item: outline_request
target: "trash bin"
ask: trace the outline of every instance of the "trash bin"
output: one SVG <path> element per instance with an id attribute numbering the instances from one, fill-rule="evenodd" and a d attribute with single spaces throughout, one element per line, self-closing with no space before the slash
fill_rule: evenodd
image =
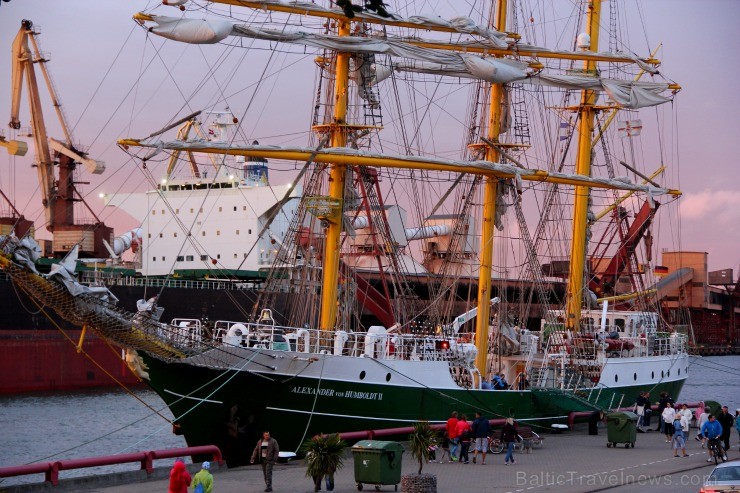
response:
<path id="1" fill-rule="evenodd" d="M 606 415 L 607 425 L 607 447 L 617 447 L 617 444 L 624 443 L 626 448 L 632 447 L 633 449 L 636 439 L 636 431 L 638 416 L 632 412 L 612 412 Z"/>
<path id="2" fill-rule="evenodd" d="M 355 481 L 359 490 L 363 490 L 363 484 L 372 484 L 378 489 L 383 485 L 395 485 L 395 491 L 401 479 L 401 471 L 403 447 L 398 442 L 369 440 L 363 440 L 353 446 L 352 451 L 354 462 Z"/>
<path id="3" fill-rule="evenodd" d="M 705 407 L 705 411 L 706 409 L 708 413 L 715 415 L 715 416 L 721 412 L 721 405 L 719 402 L 712 400 L 706 400 L 704 401 Z M 698 420 L 699 416 L 697 416 Z"/>

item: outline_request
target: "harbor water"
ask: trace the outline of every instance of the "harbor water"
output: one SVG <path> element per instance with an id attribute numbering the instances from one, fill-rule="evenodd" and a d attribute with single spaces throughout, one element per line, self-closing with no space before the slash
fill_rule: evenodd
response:
<path id="1" fill-rule="evenodd" d="M 157 395 L 147 388 L 139 388 L 131 395 L 121 390 L 51 393 L 0 397 L 0 424 L 4 431 L 0 436 L 0 467 L 67 459 L 151 450 L 185 447 L 183 437 L 174 435 L 169 421 L 172 416 Z M 728 405 L 732 411 L 740 407 L 740 355 L 698 358 L 692 356 L 689 377 L 679 398 L 678 402 L 693 402 L 710 399 Z M 137 465 L 127 464 L 80 470 L 65 471 L 64 478 L 133 470 Z M 0 480 L 0 489 L 4 486 L 43 481 L 41 474 Z"/>

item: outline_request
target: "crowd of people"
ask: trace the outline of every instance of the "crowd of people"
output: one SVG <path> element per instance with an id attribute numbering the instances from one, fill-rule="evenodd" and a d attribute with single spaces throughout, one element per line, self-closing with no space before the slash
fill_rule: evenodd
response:
<path id="1" fill-rule="evenodd" d="M 694 440 L 701 442 L 702 448 L 706 448 L 708 456 L 707 462 L 713 461 L 713 451 L 710 442 L 720 445 L 724 460 L 727 460 L 727 453 L 731 448 L 730 440 L 733 426 L 738 434 L 738 449 L 740 446 L 740 409 L 736 409 L 734 417 L 729 411 L 728 406 L 723 406 L 713 414 L 711 409 L 705 405 L 703 401 L 699 403 L 695 413 L 685 403 L 677 405 L 667 392 L 662 392 L 658 401 L 656 413 L 658 418 L 658 424 L 654 431 L 665 434 L 666 443 L 671 443 L 674 457 L 688 457 L 686 450 L 686 444 L 689 439 L 691 426 L 694 422 L 699 430 Z M 652 411 L 649 392 L 640 392 L 636 400 L 634 409 L 638 417 L 637 429 L 641 432 L 650 431 L 650 426 Z"/>

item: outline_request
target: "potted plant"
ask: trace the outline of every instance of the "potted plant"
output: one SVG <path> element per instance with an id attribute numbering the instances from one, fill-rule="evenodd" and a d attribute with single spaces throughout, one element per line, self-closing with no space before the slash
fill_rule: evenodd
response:
<path id="1" fill-rule="evenodd" d="M 422 474 L 423 466 L 428 459 L 430 454 L 430 450 L 437 445 L 437 433 L 432 429 L 427 421 L 414 423 L 414 430 L 409 436 L 409 446 L 411 455 L 418 460 L 419 467 L 418 474 L 405 475 L 401 477 L 401 492 L 410 491 L 428 493 L 437 493 L 436 476 L 432 474 Z"/>
<path id="2" fill-rule="evenodd" d="M 302 446 L 302 450 L 305 454 L 306 472 L 306 476 L 312 478 L 314 482 L 314 491 L 320 491 L 322 479 L 326 476 L 326 489 L 331 492 L 334 488 L 334 473 L 343 466 L 343 453 L 346 443 L 336 434 L 330 435 L 316 435 L 306 441 Z"/>

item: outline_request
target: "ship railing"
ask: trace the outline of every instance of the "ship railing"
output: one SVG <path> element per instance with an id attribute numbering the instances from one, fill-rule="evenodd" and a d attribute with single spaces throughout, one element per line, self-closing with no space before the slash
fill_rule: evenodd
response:
<path id="1" fill-rule="evenodd" d="M 408 360 L 469 362 L 474 360 L 476 352 L 475 345 L 464 338 L 456 339 L 441 336 L 392 333 L 370 330 L 366 332 L 336 331 L 324 331 L 316 329 L 289 327 L 269 324 L 217 321 L 214 326 L 213 343 L 229 346 L 237 346 L 261 349 L 282 350 L 318 354 L 332 354 L 336 356 L 364 357 L 380 359 L 399 359 Z"/>
<path id="2" fill-rule="evenodd" d="M 107 286 L 142 287 L 156 287 L 202 289 L 225 290 L 248 290 L 252 291 L 258 288 L 255 283 L 244 281 L 237 282 L 229 281 L 207 280 L 190 280 L 170 278 L 158 278 L 142 276 L 134 276 L 124 275 L 120 273 L 99 271 L 96 273 L 92 271 L 87 271 L 82 273 L 82 282 L 86 283 L 103 280 Z"/>

